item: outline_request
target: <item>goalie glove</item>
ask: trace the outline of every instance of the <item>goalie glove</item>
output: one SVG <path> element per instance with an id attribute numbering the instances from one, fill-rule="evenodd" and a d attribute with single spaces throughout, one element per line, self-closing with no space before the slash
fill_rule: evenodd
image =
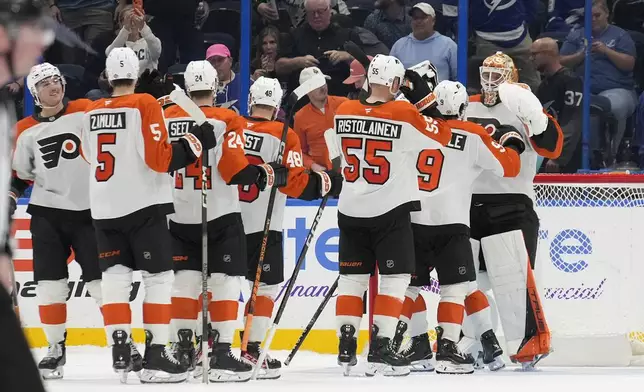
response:
<path id="1" fill-rule="evenodd" d="M 525 149 L 525 143 L 521 135 L 514 127 L 507 125 L 503 125 L 498 127 L 491 136 L 495 140 L 504 147 L 511 148 L 515 150 L 520 155 Z"/>
<path id="2" fill-rule="evenodd" d="M 505 82 L 499 86 L 499 96 L 501 101 L 505 107 L 519 118 L 522 123 L 526 125 L 529 137 L 535 136 L 544 132 L 548 125 L 548 118 L 544 111 L 541 103 L 535 95 L 530 91 L 528 87 L 521 84 Z"/>
<path id="3" fill-rule="evenodd" d="M 404 95 L 406 99 L 416 107 L 418 111 L 422 113 L 427 110 L 430 110 L 437 105 L 436 98 L 427 82 L 417 73 L 411 70 L 405 70 L 405 80 L 403 84 L 400 88 L 400 90 Z"/>
<path id="4" fill-rule="evenodd" d="M 322 171 L 320 172 L 315 172 L 314 174 L 318 175 L 320 180 L 318 183 L 319 185 L 319 193 L 321 197 L 328 195 L 332 197 L 338 197 L 341 191 L 343 182 L 343 176 L 337 172 L 333 171 Z"/>
<path id="5" fill-rule="evenodd" d="M 278 188 L 286 186 L 288 174 L 288 168 L 281 164 L 272 162 L 270 163 L 261 164 L 256 166 L 259 170 L 259 175 L 255 183 L 262 192 L 267 188 L 276 187 Z"/>

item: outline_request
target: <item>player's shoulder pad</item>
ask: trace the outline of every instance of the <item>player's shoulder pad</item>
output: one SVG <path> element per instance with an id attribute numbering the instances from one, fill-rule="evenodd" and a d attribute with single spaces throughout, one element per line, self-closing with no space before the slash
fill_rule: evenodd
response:
<path id="1" fill-rule="evenodd" d="M 16 125 L 16 132 L 17 136 L 20 136 L 20 134 L 39 123 L 33 116 L 28 116 L 18 121 Z"/>
<path id="2" fill-rule="evenodd" d="M 75 113 L 76 112 L 83 112 L 92 105 L 93 101 L 85 98 L 81 98 L 81 99 L 72 100 L 67 103 L 66 111 L 65 114 Z"/>
<path id="3" fill-rule="evenodd" d="M 164 116 L 166 119 L 179 117 L 183 117 L 187 116 L 187 114 L 180 106 L 176 105 L 172 105 L 164 109 Z"/>
<path id="4" fill-rule="evenodd" d="M 132 96 L 135 100 L 136 103 L 140 106 L 145 106 L 152 105 L 161 107 L 161 106 L 155 97 L 147 93 L 134 93 L 136 94 L 132 94 Z"/>
<path id="5" fill-rule="evenodd" d="M 357 100 L 346 100 L 339 105 L 336 110 L 336 115 L 339 114 L 355 114 L 365 106 L 359 101 Z"/>
<path id="6" fill-rule="evenodd" d="M 205 113 L 206 117 L 214 119 L 223 121 L 227 123 L 232 121 L 239 116 L 237 113 L 230 109 L 226 108 L 217 107 L 211 106 L 213 107 L 202 107 L 203 112 Z"/>
<path id="7" fill-rule="evenodd" d="M 447 120 L 447 125 L 451 128 L 457 129 L 463 131 L 467 133 L 474 134 L 484 138 L 490 137 L 484 128 L 480 125 L 473 122 L 460 120 Z"/>

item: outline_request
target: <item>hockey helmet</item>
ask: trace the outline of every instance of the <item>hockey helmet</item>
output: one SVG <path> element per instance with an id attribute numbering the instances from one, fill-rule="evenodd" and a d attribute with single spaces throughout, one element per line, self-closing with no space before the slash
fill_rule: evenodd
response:
<path id="1" fill-rule="evenodd" d="M 36 105 L 42 107 L 42 103 L 39 96 L 37 88 L 38 84 L 48 79 L 55 83 L 60 82 L 62 86 L 64 96 L 66 82 L 64 77 L 56 66 L 49 63 L 41 63 L 32 67 L 27 77 L 27 87 L 33 98 Z"/>
<path id="2" fill-rule="evenodd" d="M 405 68 L 398 58 L 386 55 L 379 54 L 374 57 L 369 66 L 367 74 L 367 79 L 370 85 L 371 84 L 381 85 L 389 87 L 393 95 L 397 92 L 391 89 L 395 82 L 396 78 L 398 78 L 399 84 L 404 80 Z"/>
<path id="3" fill-rule="evenodd" d="M 261 77 L 257 79 L 251 86 L 249 92 L 249 109 L 256 105 L 263 105 L 272 107 L 278 109 L 281 103 L 283 91 L 278 80 L 273 78 Z"/>
<path id="4" fill-rule="evenodd" d="M 123 79 L 137 80 L 139 75 L 139 59 L 133 50 L 128 47 L 120 47 L 112 49 L 107 57 L 106 64 L 106 72 L 108 81 Z"/>
<path id="5" fill-rule="evenodd" d="M 439 83 L 435 88 L 434 93 L 436 96 L 437 108 L 440 113 L 445 116 L 456 116 L 461 119 L 468 105 L 468 95 L 465 87 L 460 82 L 456 82 L 447 80 Z"/>
<path id="6" fill-rule="evenodd" d="M 208 61 L 203 60 L 199 61 L 193 61 L 188 64 L 184 73 L 184 83 L 186 90 L 188 93 L 196 91 L 215 91 L 218 85 L 218 79 L 217 72 L 211 64 Z"/>
<path id="7" fill-rule="evenodd" d="M 492 106 L 498 103 L 498 89 L 501 84 L 505 82 L 518 82 L 518 72 L 512 59 L 506 54 L 500 51 L 486 58 L 480 68 L 480 79 L 483 96 L 483 103 L 488 106 Z"/>

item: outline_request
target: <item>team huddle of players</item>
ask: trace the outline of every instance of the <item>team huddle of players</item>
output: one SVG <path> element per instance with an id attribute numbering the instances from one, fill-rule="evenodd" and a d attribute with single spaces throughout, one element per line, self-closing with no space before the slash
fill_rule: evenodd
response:
<path id="1" fill-rule="evenodd" d="M 48 354 L 38 364 L 44 378 L 63 378 L 68 294 L 66 261 L 73 250 L 89 292 L 101 309 L 115 370 L 124 382 L 129 372 L 136 372 L 143 383 L 180 382 L 202 374 L 201 357 L 209 355 L 209 379 L 215 382 L 248 381 L 271 319 L 279 284 L 283 281 L 282 221 L 287 196 L 311 201 L 327 195 L 338 196 L 339 254 L 340 275 L 336 308 L 339 342 L 338 362 L 348 370 L 356 364 L 357 333 L 363 311 L 362 297 L 377 264 L 381 276 L 366 374 L 403 375 L 413 370 L 433 370 L 425 307 L 419 288 L 429 282 L 429 272 L 435 268 L 441 284 L 436 347 L 436 371 L 442 373 L 472 373 L 475 360 L 463 351 L 481 352 L 481 361 L 492 369 L 502 368 L 500 345 L 495 337 L 486 296 L 479 289 L 493 289 L 512 360 L 530 367 L 550 351 L 550 338 L 532 276 L 539 223 L 533 208 L 532 180 L 538 154 L 554 159 L 561 152 L 562 134 L 556 122 L 543 112 L 537 98 L 518 81 L 512 60 L 500 52 L 488 58 L 481 68 L 482 96 L 468 97 L 463 85 L 446 81 L 437 84 L 436 69 L 427 62 L 407 71 L 395 57 L 377 55 L 368 66 L 368 92 L 363 99 L 345 102 L 336 110 L 335 127 L 324 134 L 332 157 L 341 157 L 342 172 L 305 172 L 298 136 L 288 128 L 282 162 L 275 162 L 281 143 L 283 124 L 274 120 L 284 95 L 278 80 L 261 77 L 250 87 L 248 117 L 212 105 L 218 84 L 216 72 L 206 60 L 189 63 L 184 76 L 186 92 L 209 119 L 200 126 L 176 104 L 163 108 L 151 95 L 134 93 L 140 63 L 130 48 L 117 48 L 107 57 L 106 72 L 114 93 L 109 99 L 65 101 L 65 81 L 58 69 L 47 63 L 34 66 L 26 81 L 38 108 L 36 115 L 20 120 L 13 161 L 12 206 L 30 184 L 34 185 L 27 212 L 31 214 L 34 268 L 40 316 L 49 344 Z M 246 349 L 238 359 L 230 350 L 237 322 L 242 278 L 254 282 L 271 186 L 278 188 L 254 313 Z M 132 273 L 141 270 L 145 293 L 142 312 L 147 344 L 143 357 L 132 342 L 130 296 Z M 202 201 L 202 180 L 206 180 L 210 331 L 201 331 Z M 281 362 L 267 357 L 257 378 L 279 378 Z M 473 333 L 462 337 L 461 328 L 465 311 L 474 323 Z M 401 340 L 408 327 L 413 338 L 408 348 L 401 350 Z M 210 353 L 201 353 L 201 339 L 209 339 Z"/>

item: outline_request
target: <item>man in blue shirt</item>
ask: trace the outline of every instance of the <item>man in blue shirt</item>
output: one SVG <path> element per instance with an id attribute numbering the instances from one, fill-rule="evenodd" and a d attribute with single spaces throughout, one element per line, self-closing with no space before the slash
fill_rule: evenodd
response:
<path id="1" fill-rule="evenodd" d="M 590 59 L 591 63 L 590 86 L 592 94 L 604 97 L 610 101 L 611 111 L 617 120 L 617 132 L 611 143 L 611 155 L 615 156 L 625 130 L 627 118 L 634 113 L 637 102 L 637 98 L 634 88 L 633 70 L 636 57 L 636 48 L 631 36 L 624 30 L 608 23 L 609 12 L 605 2 L 601 0 L 594 0 L 592 11 L 592 35 L 593 39 Z M 571 31 L 561 49 L 561 64 L 576 70 L 578 74 L 583 75 L 584 50 L 585 50 L 583 28 Z M 590 142 L 592 150 L 599 150 L 600 135 L 596 129 L 591 134 Z"/>
<path id="2" fill-rule="evenodd" d="M 403 64 L 407 68 L 422 62 L 428 60 L 437 68 L 439 81 L 446 80 L 457 81 L 457 45 L 453 40 L 445 36 L 434 30 L 435 16 L 435 12 L 432 6 L 426 3 L 421 2 L 413 6 L 410 12 L 412 19 L 412 33 L 398 40 L 393 46 L 389 54 L 399 59 Z"/>

